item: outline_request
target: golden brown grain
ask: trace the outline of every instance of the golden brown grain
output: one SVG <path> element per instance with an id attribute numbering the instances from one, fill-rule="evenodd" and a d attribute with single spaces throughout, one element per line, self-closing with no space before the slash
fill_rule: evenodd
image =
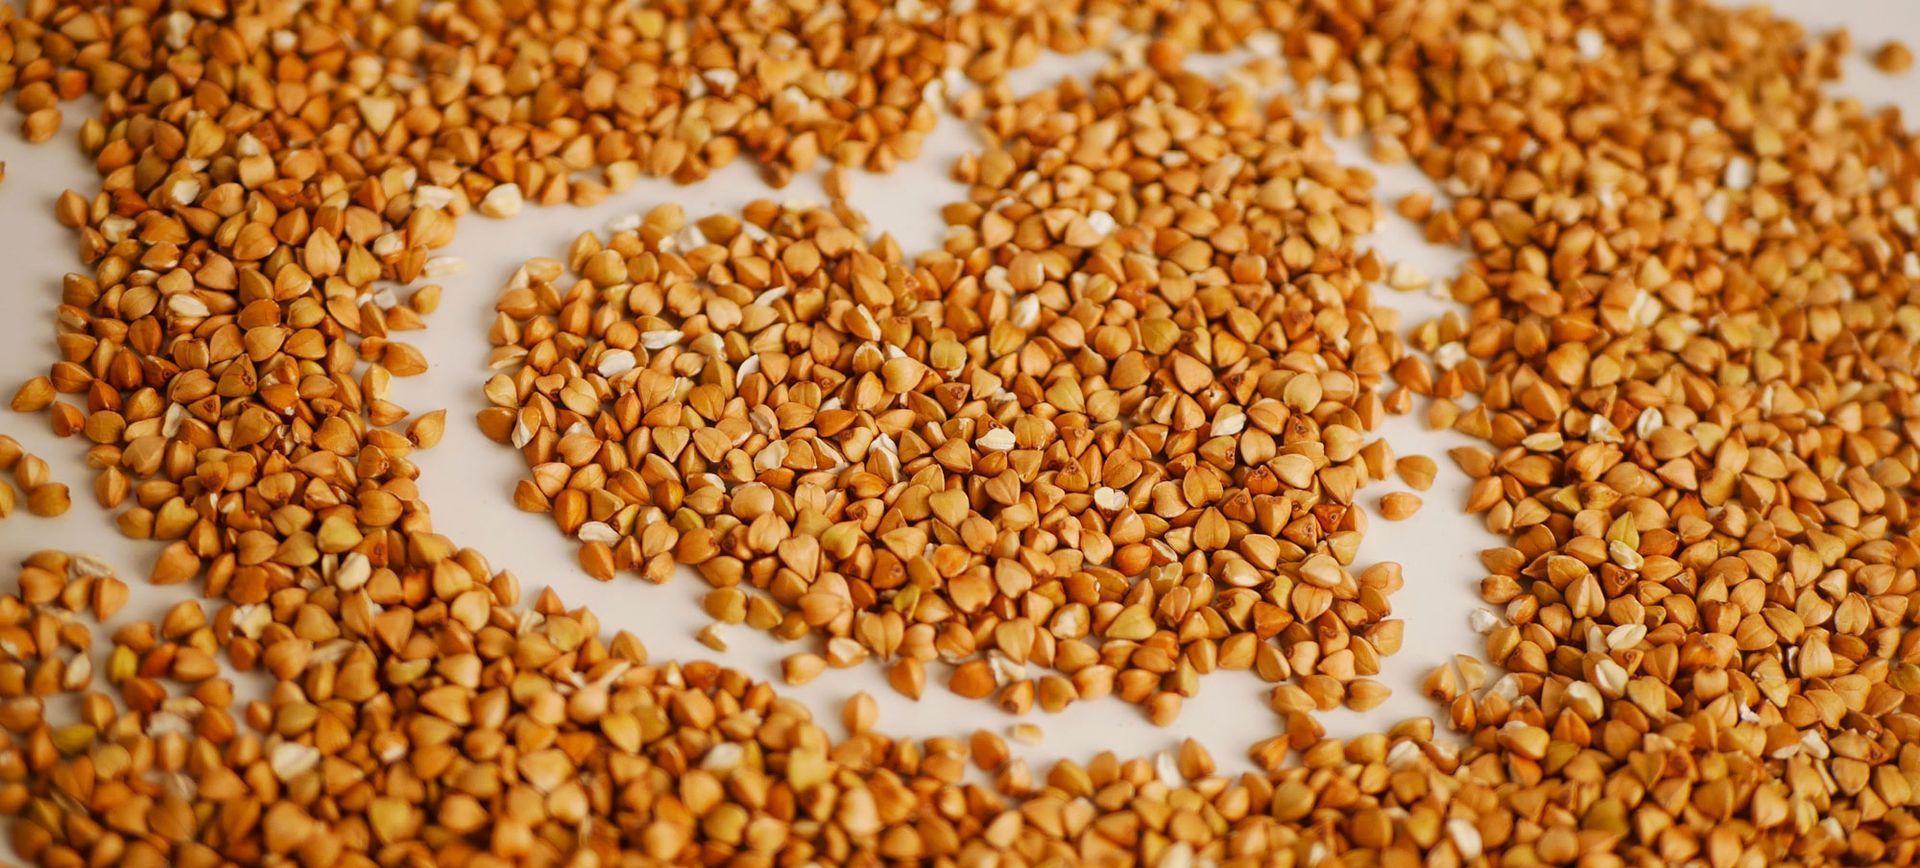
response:
<path id="1" fill-rule="evenodd" d="M 1390 521 L 1399 521 L 1410 517 L 1418 511 L 1423 502 L 1418 496 L 1407 492 L 1391 492 L 1382 496 L 1380 503 L 1380 511 L 1383 518 Z"/>
<path id="2" fill-rule="evenodd" d="M 1900 40 L 1890 40 L 1885 42 L 1875 51 L 1872 59 L 1874 66 L 1882 72 L 1889 74 L 1903 73 L 1912 68 L 1914 61 L 1912 51 Z"/>

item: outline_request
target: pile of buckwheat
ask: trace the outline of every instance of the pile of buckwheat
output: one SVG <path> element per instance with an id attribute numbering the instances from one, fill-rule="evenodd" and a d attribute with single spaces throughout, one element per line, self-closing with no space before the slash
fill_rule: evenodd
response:
<path id="1" fill-rule="evenodd" d="M 1920 633 L 1916 621 L 1920 150 L 1898 119 L 1824 92 L 1852 45 L 1768 16 L 1689 0 L 869 3 L 34 1 L 0 8 L 0 78 L 35 141 L 58 134 L 64 99 L 98 98 L 78 137 L 102 181 L 56 203 L 87 265 L 61 287 L 57 360 L 12 403 L 89 442 L 94 494 L 126 536 L 157 541 L 153 584 L 190 584 L 199 597 L 93 640 L 131 590 L 87 555 L 35 554 L 0 609 L 0 803 L 17 857 L 43 865 L 844 863 L 1253 865 L 1910 863 L 1920 858 Z M 881 734 L 871 696 L 847 702 L 841 741 L 769 686 L 713 664 L 650 660 L 641 640 L 520 581 L 432 528 L 409 455 L 440 441 L 446 419 L 393 404 L 390 382 L 427 369 L 406 336 L 436 309 L 457 217 L 603 199 L 647 175 L 692 183 L 745 154 L 776 183 L 828 165 L 884 171 L 915 156 L 946 105 L 984 133 L 941 250 L 907 253 L 842 203 L 689 217 L 674 205 L 520 269 L 499 301 L 482 429 L 526 458 L 515 505 L 551 516 L 596 579 L 697 570 L 710 616 L 809 643 L 784 664 L 796 684 L 831 666 L 884 665 L 894 689 L 918 697 L 929 678 L 1017 713 L 1117 695 L 1166 724 L 1208 671 L 1248 668 L 1274 684 L 1275 736 L 1250 747 L 1259 772 L 1226 777 L 1196 741 L 1161 760 L 1102 754 L 1032 770 L 990 732 L 911 741 Z M 1436 470 L 1371 433 L 1418 399 L 1428 422 L 1479 438 L 1451 457 L 1476 480 L 1466 506 L 1511 544 L 1484 552 L 1484 657 L 1463 653 L 1424 682 L 1443 712 L 1353 739 L 1326 739 L 1314 712 L 1381 702 L 1380 660 L 1400 646 L 1397 565 L 1349 569 L 1369 518 L 1359 490 L 1392 475 L 1423 491 Z M 1438 187 L 1395 208 L 1473 259 L 1447 286 L 1464 311 L 1406 329 L 1373 288 L 1426 282 L 1363 247 L 1380 215 L 1369 174 L 1334 162 L 1319 121 L 1385 160 L 1412 160 Z M 1098 48 L 1122 55 L 1107 72 L 1018 96 L 1001 77 L 1045 52 Z M 38 514 L 65 511 L 42 463 L 0 446 Z M 1222 82 L 1186 70 L 1187 53 L 1240 48 L 1265 61 Z M 271 682 L 262 699 L 238 702 L 228 669 Z M 1420 501 L 1402 492 L 1376 501 L 1381 518 L 1405 518 Z M 1254 91 L 1287 78 L 1312 104 Z"/>

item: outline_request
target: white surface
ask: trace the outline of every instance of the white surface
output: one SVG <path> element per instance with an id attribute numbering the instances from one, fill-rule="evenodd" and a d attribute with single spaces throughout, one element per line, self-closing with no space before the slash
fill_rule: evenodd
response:
<path id="1" fill-rule="evenodd" d="M 579 232 L 601 230 L 611 219 L 673 200 L 694 217 L 761 198 L 825 200 L 815 178 L 801 178 L 786 190 L 769 190 L 744 161 L 694 187 L 647 181 L 593 209 L 530 207 L 511 220 L 463 219 L 451 254 L 467 260 L 465 272 L 444 280 L 443 303 L 425 331 L 399 336 L 424 350 L 432 367 L 425 376 L 396 381 L 397 401 L 414 413 L 448 409 L 444 442 L 416 458 L 437 529 L 520 576 L 526 600 L 550 584 L 570 606 L 590 604 L 608 629 L 626 628 L 642 638 L 654 658 L 712 659 L 777 683 L 781 656 L 814 646 L 811 639 L 786 645 L 743 625 L 726 632 L 730 651 L 719 655 L 693 639 L 708 620 L 697 603 L 708 586 L 687 569 L 661 587 L 627 574 L 603 585 L 578 568 L 574 548 L 544 516 L 521 513 L 511 506 L 511 489 L 526 469 L 514 451 L 486 440 L 476 428 L 493 303 L 510 272 L 527 257 L 560 255 Z M 0 256 L 11 282 L 0 319 L 0 429 L 52 463 L 54 478 L 72 488 L 75 507 L 62 519 L 39 519 L 21 510 L 0 524 L 0 581 L 11 586 L 13 564 L 33 550 L 55 546 L 105 557 L 134 588 L 133 602 L 117 621 L 154 616 L 195 593 L 190 586 L 155 588 L 143 582 L 159 544 L 123 539 L 90 493 L 94 473 L 82 466 L 85 443 L 52 437 L 45 414 L 17 415 L 2 409 L 16 387 L 55 360 L 52 320 L 63 274 L 78 267 L 74 235 L 51 219 L 55 196 L 69 188 L 91 195 L 98 181 L 70 133 L 93 107 L 82 102 L 67 107 L 67 134 L 34 147 L 19 139 L 17 112 L 0 110 L 0 159 L 9 164 L 0 192 Z M 804 700 L 831 727 L 838 728 L 840 702 L 862 689 L 880 704 L 879 730 L 900 737 L 962 736 L 983 727 L 1003 734 L 1016 720 L 1040 724 L 1048 734 L 1042 745 L 1009 747 L 1036 765 L 1108 748 L 1128 757 L 1170 748 L 1189 735 L 1202 739 L 1225 771 L 1245 770 L 1247 745 L 1279 733 L 1279 720 L 1266 706 L 1267 687 L 1249 673 L 1219 672 L 1204 677 L 1174 728 L 1154 728 L 1137 708 L 1112 699 L 1015 719 L 985 701 L 966 700 L 945 691 L 943 668 L 930 668 L 927 695 L 915 704 L 886 687 L 880 664 L 869 663 L 781 691 Z M 1480 639 L 1467 628 L 1467 613 L 1478 604 L 1479 550 L 1501 542 L 1460 511 L 1467 481 L 1443 453 L 1467 438 L 1424 431 L 1418 409 L 1381 430 L 1398 455 L 1425 453 L 1440 463 L 1440 476 L 1418 515 L 1398 524 L 1377 519 L 1377 498 L 1399 486 L 1397 480 L 1364 488 L 1360 501 L 1374 515 L 1357 566 L 1390 559 L 1404 564 L 1405 588 L 1392 597 L 1393 617 L 1406 620 L 1405 643 L 1377 676 L 1395 692 L 1383 706 L 1364 715 L 1342 710 L 1320 716 L 1332 735 L 1352 735 L 1435 710 L 1416 690 L 1421 675 L 1455 653 L 1479 654 Z M 975 146 L 975 135 L 965 123 L 946 116 L 920 159 L 887 176 L 854 173 L 852 202 L 911 251 L 935 245 L 943 228 L 937 209 L 966 192 L 946 174 L 954 157 Z M 1849 25 L 1857 43 L 1842 90 L 1872 104 L 1897 102 L 1909 113 L 1920 112 L 1920 77 L 1886 78 L 1870 68 L 1865 56 L 1891 35 L 1920 45 L 1920 6 L 1901 0 L 1823 2 L 1778 3 L 1816 32 L 1833 25 Z M 1450 274 L 1462 254 L 1425 245 L 1412 225 L 1390 212 L 1371 242 L 1389 262 L 1408 260 L 1436 277 Z M 1334 142 L 1346 163 L 1374 168 L 1381 182 L 1376 197 L 1386 207 L 1407 191 L 1433 189 L 1411 166 L 1376 167 L 1350 142 Z M 1043 64 L 1016 77 L 1021 90 L 1049 84 L 1062 73 L 1095 69 L 1100 58 L 1091 55 Z M 1402 311 L 1405 328 L 1446 309 L 1442 301 L 1380 288 L 1380 299 Z"/>

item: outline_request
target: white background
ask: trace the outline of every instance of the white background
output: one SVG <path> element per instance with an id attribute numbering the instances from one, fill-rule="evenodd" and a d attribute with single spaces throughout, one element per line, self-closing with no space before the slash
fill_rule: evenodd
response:
<path id="1" fill-rule="evenodd" d="M 466 260 L 466 271 L 444 280 L 443 302 L 425 331 L 395 335 L 423 349 L 432 367 L 426 375 L 396 382 L 397 400 L 413 413 L 448 409 L 447 435 L 437 448 L 416 455 L 437 529 L 519 576 L 527 600 L 550 584 L 570 606 L 590 605 L 607 629 L 627 628 L 643 639 L 654 659 L 713 659 L 776 683 L 783 655 L 815 648 L 812 639 L 785 645 L 742 625 L 727 630 L 728 651 L 719 655 L 693 639 L 708 620 L 697 604 L 708 585 L 686 569 L 662 587 L 625 574 L 603 585 L 578 569 L 574 550 L 546 516 L 521 513 L 510 504 L 512 486 L 526 471 L 518 453 L 485 439 L 476 428 L 493 303 L 509 274 L 527 257 L 561 256 L 574 236 L 665 202 L 678 202 L 695 217 L 764 197 L 824 201 L 815 178 L 801 178 L 784 191 L 766 188 L 745 159 L 701 184 L 686 188 L 648 180 L 592 209 L 530 207 L 511 220 L 463 219 L 450 254 Z M 92 103 L 69 105 L 65 134 L 40 146 L 21 141 L 18 112 L 0 109 L 0 157 L 8 166 L 0 191 L 0 258 L 7 281 L 0 321 L 0 429 L 52 463 L 54 478 L 73 489 L 73 510 L 57 520 L 29 516 L 24 505 L 0 524 L 0 587 L 13 587 L 12 565 L 36 549 L 54 547 L 102 555 L 133 587 L 133 602 L 114 623 L 154 616 L 194 593 L 189 586 L 155 588 L 144 582 L 159 544 L 122 538 L 92 496 L 93 473 L 82 466 L 83 438 L 52 437 L 45 414 L 16 415 L 3 408 L 15 388 L 55 360 L 53 320 L 62 274 L 79 267 L 75 235 L 52 220 L 54 198 L 69 187 L 91 197 L 99 181 L 71 134 Z M 1375 515 L 1356 567 L 1387 559 L 1403 563 L 1406 587 L 1392 597 L 1393 616 L 1406 620 L 1405 644 L 1377 676 L 1395 692 L 1384 705 L 1364 715 L 1341 710 L 1320 717 L 1332 735 L 1354 735 L 1434 710 L 1416 691 L 1422 674 L 1456 653 L 1479 654 L 1479 638 L 1467 628 L 1467 613 L 1477 605 L 1478 550 L 1502 542 L 1461 511 L 1467 480 L 1443 454 L 1466 438 L 1424 431 L 1418 410 L 1379 431 L 1398 453 L 1434 456 L 1442 471 L 1424 509 L 1407 522 L 1378 520 L 1377 501 L 1399 481 L 1364 488 L 1360 500 Z M 1047 738 L 1038 746 L 1011 745 L 1040 772 L 1055 757 L 1082 759 L 1102 748 L 1130 756 L 1165 750 L 1190 735 L 1207 744 L 1224 770 L 1244 770 L 1247 745 L 1279 733 L 1279 720 L 1266 706 L 1266 686 L 1248 673 L 1217 672 L 1204 678 L 1173 728 L 1152 727 L 1135 707 L 1113 700 L 1076 704 L 1057 716 L 1034 711 L 1023 719 L 1043 726 Z M 921 158 L 884 177 L 854 172 L 852 202 L 911 251 L 935 246 L 942 230 L 938 207 L 964 198 L 965 190 L 946 176 L 954 157 L 976 146 L 977 136 L 965 122 L 945 116 Z M 870 692 L 880 704 L 879 730 L 900 737 L 963 736 L 980 727 L 1003 733 L 1016 720 L 985 701 L 964 700 L 945 691 L 943 670 L 930 668 L 927 694 L 916 704 L 887 688 L 879 664 L 869 663 L 781 691 L 802 699 L 837 731 L 841 701 L 858 690 Z M 1841 90 L 1874 105 L 1895 101 L 1910 113 L 1920 112 L 1919 76 L 1887 77 L 1869 67 L 1866 56 L 1890 35 L 1920 46 L 1920 6 L 1898 0 L 1800 1 L 1776 6 L 1816 30 L 1845 24 L 1857 41 Z M 1389 212 L 1372 242 L 1389 262 L 1408 260 L 1434 276 L 1450 274 L 1461 254 L 1426 246 L 1410 223 Z M 1412 167 L 1374 167 L 1353 143 L 1335 142 L 1346 163 L 1373 166 L 1382 181 L 1376 196 L 1385 207 L 1408 191 L 1433 189 Z M 1050 60 L 1015 77 L 1022 92 L 1098 67 L 1100 56 Z M 1402 310 L 1406 328 L 1447 309 L 1444 302 L 1380 288 L 1379 299 Z"/>

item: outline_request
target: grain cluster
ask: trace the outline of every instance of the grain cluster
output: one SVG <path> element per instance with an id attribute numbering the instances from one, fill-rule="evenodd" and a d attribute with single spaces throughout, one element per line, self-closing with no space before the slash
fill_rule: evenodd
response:
<path id="1" fill-rule="evenodd" d="M 1212 669 L 1254 669 L 1270 681 L 1296 680 L 1304 708 L 1378 703 L 1380 657 L 1398 648 L 1401 622 L 1386 618 L 1398 565 L 1350 569 L 1366 521 L 1354 491 L 1395 469 L 1387 445 L 1366 435 L 1385 413 L 1377 388 L 1404 351 L 1387 314 L 1377 323 L 1367 281 L 1381 265 L 1352 242 L 1373 223 L 1365 176 L 1332 163 L 1314 125 L 1296 122 L 1283 101 L 1261 108 L 1246 91 L 1144 69 L 1075 81 L 983 114 L 993 146 L 956 170 L 973 186 L 970 202 L 949 206 L 946 248 L 907 262 L 889 238 L 871 245 L 831 211 L 755 203 L 742 215 L 690 220 L 668 205 L 609 238 L 580 237 L 563 261 L 530 261 L 499 301 L 484 429 L 523 452 L 531 471 L 514 498 L 581 541 L 581 565 L 601 580 L 627 569 L 663 581 L 677 562 L 694 566 L 714 588 L 708 607 L 722 624 L 747 621 L 789 639 L 817 631 L 826 641 L 787 660 L 789 681 L 878 657 L 901 692 L 918 697 L 930 663 L 950 663 L 949 688 L 1020 712 L 1117 694 L 1167 723 Z"/>
<path id="2" fill-rule="evenodd" d="M 65 513 L 70 505 L 70 493 L 67 485 L 52 480 L 49 463 L 39 456 L 26 452 L 15 438 L 0 433 L 0 472 L 11 472 L 13 483 L 0 478 L 0 520 L 6 519 L 23 506 L 33 515 L 43 517 L 56 517 Z"/>
<path id="3" fill-rule="evenodd" d="M 45 553 L 28 559 L 0 610 L 0 804 L 17 858 L 44 865 L 849 863 L 1622 864 L 1910 863 L 1920 859 L 1920 644 L 1914 487 L 1920 153 L 1898 118 L 1827 93 L 1851 42 L 1699 1 L 754 3 L 33 1 L 0 7 L 0 78 L 33 141 L 58 135 L 65 99 L 98 98 L 78 137 L 101 181 L 55 203 L 84 265 L 60 287 L 56 360 L 14 400 L 87 444 L 97 495 L 124 535 L 157 543 L 150 582 L 194 595 L 155 620 L 126 620 L 127 587 L 91 557 Z M 882 736 L 870 701 L 849 702 L 840 741 L 765 684 L 711 664 L 649 661 L 643 642 L 520 582 L 434 530 L 410 455 L 440 441 L 446 419 L 395 405 L 390 384 L 427 368 L 408 336 L 436 310 L 457 219 L 602 198 L 646 174 L 691 182 L 746 154 L 778 182 L 823 164 L 883 170 L 914 156 L 945 103 L 972 119 L 988 144 L 955 168 L 970 190 L 941 249 L 909 255 L 846 209 L 771 205 L 691 220 L 674 206 L 525 268 L 501 300 L 484 428 L 529 461 L 516 503 L 552 515 L 596 577 L 697 565 L 712 616 L 818 643 L 786 661 L 788 680 L 878 656 L 909 695 L 942 662 L 950 687 L 1017 711 L 1116 694 L 1169 721 L 1205 671 L 1243 665 L 1274 681 L 1275 735 L 1250 748 L 1259 772 L 1223 776 L 1204 748 L 1028 767 L 992 732 L 909 741 Z M 1358 488 L 1391 473 L 1424 490 L 1437 467 L 1370 439 L 1376 423 L 1421 396 L 1428 421 L 1478 438 L 1451 456 L 1475 481 L 1466 506 L 1511 542 L 1484 554 L 1484 657 L 1462 653 L 1425 680 L 1440 716 L 1349 739 L 1324 738 L 1312 710 L 1378 703 L 1397 567 L 1350 568 L 1366 519 Z M 1369 284 L 1414 290 L 1430 280 L 1359 245 L 1377 219 L 1366 174 L 1333 164 L 1303 112 L 1184 71 L 1186 52 L 1239 46 L 1264 54 L 1339 135 L 1365 135 L 1375 158 L 1413 161 L 1444 192 L 1396 208 L 1473 259 L 1446 287 L 1463 311 L 1399 332 Z M 1093 79 L 1018 97 L 1000 79 L 1044 52 L 1105 47 L 1126 62 Z M 13 466 L 35 513 L 63 511 L 66 494 L 23 456 Z M 236 701 L 229 671 L 267 681 L 262 699 Z M 1376 501 L 1390 519 L 1418 506 L 1403 493 Z"/>

